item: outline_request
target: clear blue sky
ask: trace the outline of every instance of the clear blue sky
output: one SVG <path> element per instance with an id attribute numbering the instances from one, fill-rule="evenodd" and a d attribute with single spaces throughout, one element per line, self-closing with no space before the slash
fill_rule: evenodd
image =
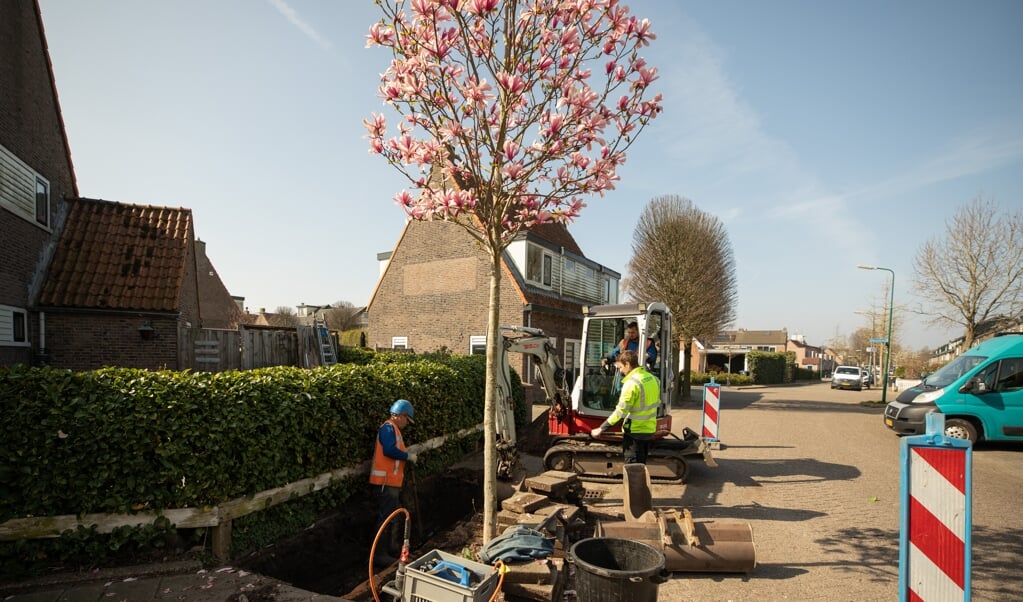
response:
<path id="1" fill-rule="evenodd" d="M 896 306 L 918 307 L 925 301 L 911 291 L 913 255 L 926 240 L 944 235 L 946 220 L 974 197 L 992 198 L 1006 208 L 1023 208 L 1023 3 L 1016 0 L 943 1 L 929 0 L 676 2 L 648 0 L 627 3 L 636 15 L 649 18 L 659 37 L 644 55 L 661 73 L 666 109 L 633 147 L 616 192 L 593 199 L 570 229 L 587 256 L 624 274 L 638 215 L 652 198 L 666 194 L 684 195 L 725 222 L 735 254 L 739 287 L 736 328 L 782 329 L 820 345 L 867 324 L 855 311 L 882 307 L 889 273 L 857 270 L 855 264 L 876 264 L 894 269 Z M 380 273 L 376 254 L 392 250 L 406 218 L 391 198 L 405 184 L 381 158 L 368 154 L 361 121 L 383 106 L 375 94 L 379 76 L 390 60 L 385 50 L 364 48 L 367 28 L 380 16 L 372 2 L 313 0 L 156 1 L 152 0 L 40 0 L 60 98 L 82 196 L 125 202 L 192 208 L 198 234 L 231 293 L 245 297 L 248 309 L 336 302 L 367 303 Z M 912 348 L 938 346 L 956 333 L 929 327 L 908 314 L 899 342 Z"/>

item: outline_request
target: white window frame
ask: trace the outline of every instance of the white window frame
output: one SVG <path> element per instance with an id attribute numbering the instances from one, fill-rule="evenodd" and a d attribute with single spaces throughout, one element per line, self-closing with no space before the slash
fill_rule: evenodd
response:
<path id="1" fill-rule="evenodd" d="M 37 172 L 6 147 L 0 144 L 0 207 L 8 210 L 19 217 L 49 231 L 51 218 L 50 214 L 49 199 L 51 187 L 49 180 Z M 45 212 L 40 211 L 39 200 L 39 188 L 43 189 Z"/>
<path id="2" fill-rule="evenodd" d="M 391 338 L 391 349 L 409 349 L 408 338 L 407 336 L 395 336 Z"/>
<path id="3" fill-rule="evenodd" d="M 0 305 L 0 346 L 11 347 L 27 347 L 30 345 L 28 328 L 28 312 L 23 308 L 4 305 Z M 20 322 L 22 340 L 15 340 L 18 322 Z"/>
<path id="4" fill-rule="evenodd" d="M 547 288 L 553 288 L 554 255 L 541 246 L 537 245 L 529 244 L 526 249 L 525 262 L 525 272 L 526 280 L 539 286 Z M 539 275 L 538 279 L 535 274 L 530 274 L 530 257 L 531 253 L 538 253 L 540 262 L 538 267 Z"/>
<path id="5" fill-rule="evenodd" d="M 473 335 L 469 337 L 469 355 L 486 355 L 486 350 L 487 339 L 486 335 Z"/>
<path id="6" fill-rule="evenodd" d="M 48 228 L 50 224 L 50 210 L 49 195 L 50 189 L 49 182 L 37 174 L 36 178 L 35 205 L 35 219 L 36 223 Z"/>
<path id="7" fill-rule="evenodd" d="M 578 375 L 577 373 L 579 368 L 580 358 L 582 351 L 582 340 L 566 338 L 564 342 L 563 358 L 562 367 L 572 378 L 566 378 L 569 391 L 572 391 L 574 387 L 574 380 Z"/>

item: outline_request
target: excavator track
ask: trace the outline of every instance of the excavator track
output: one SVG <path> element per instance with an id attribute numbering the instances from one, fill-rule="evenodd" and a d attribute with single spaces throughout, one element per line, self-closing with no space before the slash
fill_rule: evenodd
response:
<path id="1" fill-rule="evenodd" d="M 567 438 L 558 440 L 547 451 L 544 456 L 544 465 L 547 470 L 556 470 L 577 473 L 581 480 L 593 482 L 622 482 L 624 471 L 622 447 L 620 443 L 599 441 L 591 439 L 577 439 Z M 683 484 L 688 474 L 688 463 L 684 456 L 701 453 L 688 443 L 680 440 L 659 440 L 651 446 L 646 463 L 652 482 L 664 484 Z"/>

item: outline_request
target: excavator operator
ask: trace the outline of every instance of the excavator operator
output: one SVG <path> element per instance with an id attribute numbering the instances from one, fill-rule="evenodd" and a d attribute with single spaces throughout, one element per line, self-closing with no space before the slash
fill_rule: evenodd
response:
<path id="1" fill-rule="evenodd" d="M 625 336 L 612 350 L 607 356 L 602 359 L 602 367 L 615 362 L 620 353 L 627 350 L 639 354 L 639 331 L 637 322 L 633 321 L 626 326 L 625 332 Z M 646 348 L 646 366 L 651 367 L 656 363 L 657 350 L 653 340 L 648 338 Z"/>

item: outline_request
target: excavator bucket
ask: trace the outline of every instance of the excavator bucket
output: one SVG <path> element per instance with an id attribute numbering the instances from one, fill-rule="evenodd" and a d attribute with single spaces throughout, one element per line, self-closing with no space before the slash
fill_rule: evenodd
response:
<path id="1" fill-rule="evenodd" d="M 695 522 L 689 510 L 653 509 L 649 473 L 643 464 L 627 464 L 624 471 L 624 501 L 626 521 L 622 522 L 599 522 L 596 529 L 596 536 L 622 538 L 640 541 L 662 551 L 665 556 L 665 570 L 672 572 L 696 572 L 751 573 L 757 563 L 751 524 L 739 521 L 709 521 Z"/>

